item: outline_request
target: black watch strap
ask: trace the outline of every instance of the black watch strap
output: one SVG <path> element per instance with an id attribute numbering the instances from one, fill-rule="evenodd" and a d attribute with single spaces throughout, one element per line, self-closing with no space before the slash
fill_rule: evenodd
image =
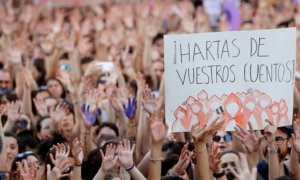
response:
<path id="1" fill-rule="evenodd" d="M 220 173 L 213 173 L 213 176 L 216 178 L 220 178 L 224 176 L 225 175 L 225 171 L 224 170 Z"/>

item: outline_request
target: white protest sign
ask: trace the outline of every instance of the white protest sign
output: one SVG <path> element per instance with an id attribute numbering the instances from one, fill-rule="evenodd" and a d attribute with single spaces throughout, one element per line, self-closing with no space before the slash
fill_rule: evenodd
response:
<path id="1" fill-rule="evenodd" d="M 236 123 L 246 127 L 249 120 L 256 129 L 263 129 L 266 124 L 265 119 L 268 119 L 278 126 L 290 125 L 292 121 L 293 101 L 293 92 L 295 72 L 296 48 L 296 28 L 289 28 L 287 29 L 257 30 L 252 31 L 224 32 L 191 34 L 173 35 L 167 35 L 164 37 L 166 101 L 166 121 L 171 132 L 181 132 L 190 131 L 191 126 L 196 123 L 202 124 L 206 124 L 216 116 L 216 109 L 221 106 L 226 117 L 224 130 L 232 130 Z"/>

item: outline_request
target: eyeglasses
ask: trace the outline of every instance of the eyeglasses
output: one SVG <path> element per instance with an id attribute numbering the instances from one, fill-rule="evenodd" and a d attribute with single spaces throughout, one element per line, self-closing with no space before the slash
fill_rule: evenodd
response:
<path id="1" fill-rule="evenodd" d="M 212 140 L 215 142 L 218 142 L 216 143 L 220 142 L 222 138 L 224 138 L 222 139 L 226 142 L 228 142 L 232 141 L 232 139 L 231 135 L 227 134 L 224 136 L 215 135 Z"/>
<path id="2" fill-rule="evenodd" d="M 22 153 L 17 154 L 17 156 L 15 157 L 19 158 L 23 158 L 25 156 L 31 155 L 34 153 L 31 151 L 27 151 Z"/>
<path id="3" fill-rule="evenodd" d="M 278 136 L 274 138 L 276 139 L 275 140 L 276 144 L 282 144 L 285 140 L 289 139 L 287 138 L 289 137 L 285 138 Z"/>
<path id="4" fill-rule="evenodd" d="M 227 163 L 222 163 L 221 166 L 223 169 L 227 168 L 229 165 L 234 168 L 236 167 L 236 163 L 234 162 L 225 162 Z"/>

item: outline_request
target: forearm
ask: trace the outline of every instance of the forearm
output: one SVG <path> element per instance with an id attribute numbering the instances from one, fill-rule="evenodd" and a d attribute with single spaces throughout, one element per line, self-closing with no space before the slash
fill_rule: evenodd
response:
<path id="1" fill-rule="evenodd" d="M 118 111 L 120 112 L 115 112 L 116 114 L 116 124 L 120 132 L 120 136 L 123 137 L 125 136 L 127 131 L 127 127 L 128 119 L 123 111 Z"/>
<path id="2" fill-rule="evenodd" d="M 146 37 L 145 40 L 144 48 L 143 57 L 143 72 L 148 73 L 149 73 L 149 71 L 151 68 L 151 60 L 152 44 L 152 39 L 148 37 Z"/>
<path id="3" fill-rule="evenodd" d="M 72 67 L 72 71 L 75 78 L 76 82 L 79 81 L 80 81 L 81 75 L 79 60 L 79 55 L 78 50 L 75 49 L 72 53 L 69 53 L 71 58 Z"/>
<path id="4" fill-rule="evenodd" d="M 61 53 L 59 50 L 54 50 L 53 55 L 51 56 L 46 58 L 46 79 L 50 78 L 51 77 L 55 77 L 56 70 L 58 69 L 58 59 Z"/>
<path id="5" fill-rule="evenodd" d="M 197 175 L 196 179 L 209 180 L 211 179 L 211 176 L 209 167 L 208 156 L 206 144 L 205 142 L 196 142 L 195 144 L 196 162 L 197 162 L 196 167 Z"/>
<path id="6" fill-rule="evenodd" d="M 7 132 L 11 131 L 14 124 L 11 120 L 8 120 L 5 124 L 3 128 L 3 132 Z"/>
<path id="7" fill-rule="evenodd" d="M 162 144 L 160 143 L 158 144 L 152 144 L 151 147 L 150 162 L 148 172 L 148 179 L 151 180 L 160 180 L 161 176 L 161 154 Z"/>
<path id="8" fill-rule="evenodd" d="M 165 97 L 165 83 L 164 76 L 163 74 L 159 87 L 159 95 L 163 97 Z"/>
<path id="9" fill-rule="evenodd" d="M 90 128 L 84 128 L 83 132 L 82 130 L 81 133 L 80 139 L 83 144 L 83 149 L 84 159 L 88 159 L 87 158 L 92 149 L 91 136 Z M 82 126 L 84 126 L 83 124 Z"/>
<path id="10" fill-rule="evenodd" d="M 143 87 L 138 87 L 137 96 L 136 98 L 137 102 L 137 107 L 135 117 L 136 122 L 139 122 L 141 115 L 142 104 L 143 94 Z"/>
<path id="11" fill-rule="evenodd" d="M 273 180 L 280 176 L 280 164 L 279 162 L 278 153 L 269 153 L 268 156 L 268 163 L 269 167 L 268 170 L 269 176 L 269 180 Z M 274 144 L 270 144 L 269 146 L 270 148 L 274 148 L 277 146 Z"/>
<path id="12" fill-rule="evenodd" d="M 73 175 L 72 173 L 71 180 L 81 180 L 81 166 L 76 166 L 75 164 L 74 168 Z"/>
<path id="13" fill-rule="evenodd" d="M 24 88 L 25 92 L 24 90 L 23 99 L 22 112 L 27 115 L 29 115 L 29 117 L 31 117 L 30 119 L 34 119 L 32 117 L 33 117 L 32 109 L 31 96 L 30 88 Z"/>
<path id="14" fill-rule="evenodd" d="M 129 122 L 127 126 L 127 138 L 133 143 L 131 144 L 136 143 L 137 127 L 137 123 L 135 122 Z"/>
<path id="15" fill-rule="evenodd" d="M 117 80 L 119 87 L 126 87 L 126 82 L 123 74 L 121 68 L 117 71 L 118 79 Z"/>
<path id="16" fill-rule="evenodd" d="M 2 146 L 2 149 L 0 149 L 0 162 L 6 162 L 7 156 L 6 147 L 5 149 L 6 145 L 3 143 L 5 143 L 4 139 L 5 139 L 4 135 L 4 131 L 1 119 L 0 122 L 0 134 Z M 8 170 L 7 167 L 6 163 L 0 163 L 0 171 L 6 171 Z"/>
<path id="17" fill-rule="evenodd" d="M 78 101 L 74 104 L 75 108 L 74 115 L 75 115 L 74 120 L 75 118 L 75 124 L 72 131 L 72 135 L 75 137 L 76 136 L 80 133 L 80 125 L 82 124 L 81 121 L 82 123 L 81 116 L 81 110 L 79 102 Z"/>
<path id="18" fill-rule="evenodd" d="M 149 151 L 150 147 L 150 140 L 149 136 L 150 132 L 148 126 L 147 119 L 147 115 L 145 111 L 143 110 L 142 110 L 140 115 L 140 119 L 138 124 L 138 128 L 136 142 L 136 149 L 135 153 L 136 157 L 136 161 L 139 162 L 142 157 Z M 144 151 L 145 150 L 147 151 Z"/>
<path id="19" fill-rule="evenodd" d="M 249 165 L 249 169 L 253 169 L 259 162 L 260 158 L 260 150 L 256 150 L 258 151 L 248 153 L 247 156 L 247 160 Z"/>
<path id="20" fill-rule="evenodd" d="M 94 180 L 104 180 L 105 176 L 107 173 L 108 172 L 104 172 L 101 168 L 99 170 L 93 179 Z"/>
<path id="21" fill-rule="evenodd" d="M 132 179 L 137 180 L 146 180 L 146 179 L 140 171 L 135 167 L 133 169 L 129 171 L 130 176 L 131 174 Z"/>
<path id="22" fill-rule="evenodd" d="M 137 166 L 138 170 L 146 177 L 148 176 L 148 169 L 150 161 L 150 152 L 151 154 L 150 150 L 143 158 L 139 163 Z"/>
<path id="23" fill-rule="evenodd" d="M 291 152 L 289 160 L 289 169 L 292 174 L 297 175 L 297 174 L 300 175 L 300 173 L 298 172 L 300 168 L 300 161 L 299 163 L 300 157 L 298 153 L 297 153 L 293 147 L 291 148 Z"/>

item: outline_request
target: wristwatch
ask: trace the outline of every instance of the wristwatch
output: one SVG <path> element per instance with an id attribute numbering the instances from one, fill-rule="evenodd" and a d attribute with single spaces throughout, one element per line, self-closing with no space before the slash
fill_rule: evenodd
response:
<path id="1" fill-rule="evenodd" d="M 274 147 L 269 147 L 267 148 L 268 150 L 269 155 L 270 154 L 274 154 L 278 153 L 278 147 L 276 146 L 272 146 Z"/>

